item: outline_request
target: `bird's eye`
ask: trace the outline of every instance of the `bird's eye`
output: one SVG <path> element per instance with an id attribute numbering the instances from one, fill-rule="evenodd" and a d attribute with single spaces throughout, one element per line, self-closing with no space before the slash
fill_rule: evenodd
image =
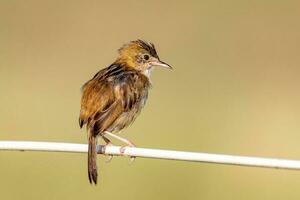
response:
<path id="1" fill-rule="evenodd" d="M 149 60 L 149 55 L 145 54 L 144 57 L 145 60 Z"/>

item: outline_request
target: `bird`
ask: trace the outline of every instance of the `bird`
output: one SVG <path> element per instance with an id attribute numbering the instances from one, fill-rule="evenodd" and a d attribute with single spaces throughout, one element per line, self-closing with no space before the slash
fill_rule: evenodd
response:
<path id="1" fill-rule="evenodd" d="M 101 138 L 105 141 L 106 145 L 111 145 L 110 136 L 123 142 L 128 146 L 132 147 L 136 146 L 132 142 L 115 134 L 132 124 L 144 106 L 148 97 L 148 92 L 151 87 L 150 75 L 154 67 L 160 67 L 172 69 L 170 65 L 160 60 L 155 47 L 153 43 L 138 39 L 125 44 L 118 50 L 118 55 L 115 61 L 107 67 L 102 69 L 97 73 L 88 81 L 82 86 L 81 109 L 80 107 L 79 124 L 80 128 L 86 125 L 88 138 L 88 176 L 90 184 L 97 184 L 97 178 L 98 176 L 96 159 L 97 157 L 97 139 Z"/>

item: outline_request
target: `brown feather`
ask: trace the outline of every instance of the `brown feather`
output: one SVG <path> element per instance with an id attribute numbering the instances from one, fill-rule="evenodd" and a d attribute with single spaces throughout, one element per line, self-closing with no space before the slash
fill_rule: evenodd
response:
<path id="1" fill-rule="evenodd" d="M 97 168 L 96 160 L 97 152 L 97 141 L 96 137 L 90 136 L 89 136 L 88 153 L 88 173 L 89 181 L 91 184 L 93 183 L 97 184 L 97 179 L 98 175 Z"/>

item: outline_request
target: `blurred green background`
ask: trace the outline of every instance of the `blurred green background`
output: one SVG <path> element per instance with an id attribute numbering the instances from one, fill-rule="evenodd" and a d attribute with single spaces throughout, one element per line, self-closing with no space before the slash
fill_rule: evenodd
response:
<path id="1" fill-rule="evenodd" d="M 174 71 L 156 69 L 152 75 L 153 86 L 146 106 L 141 115 L 131 127 L 123 131 L 122 135 L 130 139 L 140 147 L 144 147 L 242 155 L 249 155 L 296 159 L 300 159 L 300 93 L 300 55 L 300 1 L 156 1 L 62 1 L 54 0 L 44 1 L 30 0 L 26 1 L 0 0 L 0 140 L 27 140 L 86 143 L 86 132 L 79 129 L 78 120 L 80 97 L 80 87 L 100 69 L 112 63 L 117 55 L 117 49 L 126 42 L 139 38 L 155 43 L 161 59 L 174 66 Z M 89 185 L 87 177 L 87 163 L 85 154 L 44 153 L 34 152 L 0 152 L 0 183 L 1 199 L 134 199 L 278 199 L 300 199 L 300 172 L 292 171 L 145 159 L 138 159 L 130 166 L 127 158 L 116 157 L 107 165 L 104 156 L 99 156 L 100 183 L 96 188 Z"/>

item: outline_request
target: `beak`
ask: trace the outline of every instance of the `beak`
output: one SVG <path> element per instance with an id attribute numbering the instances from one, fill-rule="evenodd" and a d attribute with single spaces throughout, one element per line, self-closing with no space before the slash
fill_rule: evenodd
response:
<path id="1" fill-rule="evenodd" d="M 171 69 L 172 71 L 173 68 L 168 64 L 164 62 L 159 60 L 156 60 L 151 62 L 152 66 L 159 66 L 164 68 Z"/>

